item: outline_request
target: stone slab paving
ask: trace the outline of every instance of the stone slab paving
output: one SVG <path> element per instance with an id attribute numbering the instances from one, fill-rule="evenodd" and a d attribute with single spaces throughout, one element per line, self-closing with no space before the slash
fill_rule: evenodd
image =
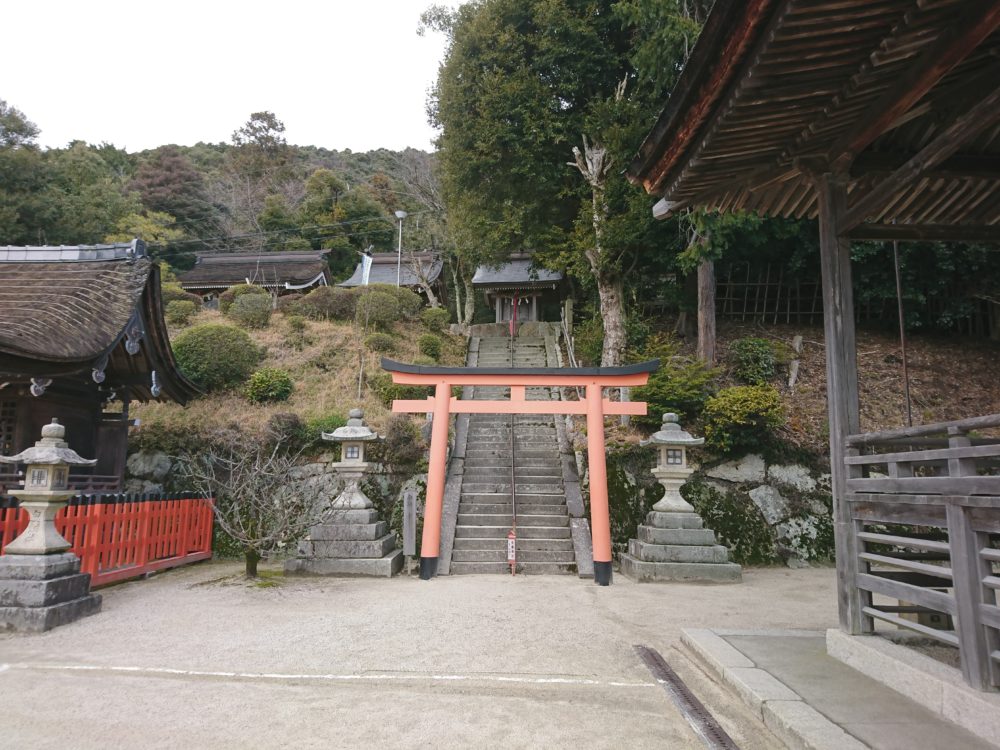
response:
<path id="1" fill-rule="evenodd" d="M 692 629 L 683 634 L 684 643 L 710 671 L 723 680 L 789 747 L 813 750 L 916 750 L 989 750 L 996 747 L 826 654 L 826 633 L 800 630 L 774 631 L 744 631 Z"/>
<path id="2" fill-rule="evenodd" d="M 0 634 L 0 695 L 4 696 L 1 746 L 41 748 L 423 747 L 606 748 L 702 749 L 701 743 L 635 653 L 634 644 L 648 645 L 662 654 L 744 750 L 772 750 L 781 744 L 748 707 L 678 650 L 681 629 L 712 624 L 734 628 L 805 627 L 821 630 L 836 623 L 834 570 L 746 570 L 744 586 L 724 589 L 686 584 L 641 586 L 619 577 L 607 589 L 574 577 L 456 576 L 425 581 L 403 575 L 390 579 L 276 578 L 265 588 L 241 581 L 239 564 L 210 562 L 103 589 L 104 612 L 45 634 Z"/>

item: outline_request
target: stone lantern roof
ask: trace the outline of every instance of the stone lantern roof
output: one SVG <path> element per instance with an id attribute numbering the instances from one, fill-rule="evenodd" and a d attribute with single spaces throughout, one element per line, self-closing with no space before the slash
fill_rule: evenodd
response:
<path id="1" fill-rule="evenodd" d="M 673 413 L 667 413 L 663 415 L 661 429 L 652 435 L 649 440 L 641 442 L 643 446 L 651 444 L 660 445 L 693 446 L 698 446 L 704 444 L 704 438 L 696 438 L 680 427 L 677 414 Z"/>
<path id="2" fill-rule="evenodd" d="M 323 440 L 338 442 L 376 441 L 380 439 L 379 435 L 368 427 L 363 418 L 365 413 L 360 409 L 352 409 L 349 413 L 349 418 L 346 425 L 336 429 L 331 433 L 323 432 L 321 435 Z"/>
<path id="3" fill-rule="evenodd" d="M 0 463 L 13 464 L 40 465 L 69 465 L 92 466 L 97 463 L 97 459 L 85 459 L 68 447 L 68 443 L 64 440 L 65 434 L 65 427 L 59 423 L 57 419 L 53 419 L 51 423 L 44 426 L 41 431 L 42 437 L 34 446 L 30 447 L 18 454 L 10 457 L 0 456 Z"/>

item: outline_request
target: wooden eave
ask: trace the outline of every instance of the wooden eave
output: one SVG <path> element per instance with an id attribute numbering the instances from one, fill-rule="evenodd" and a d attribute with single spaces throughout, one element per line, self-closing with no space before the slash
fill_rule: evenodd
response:
<path id="1" fill-rule="evenodd" d="M 718 0 L 673 94 L 627 172 L 630 179 L 664 200 L 660 207 L 675 212 L 691 206 L 725 211 L 752 210 L 769 216 L 816 217 L 815 174 L 828 172 L 847 182 L 850 224 L 863 234 L 868 225 L 893 226 L 895 236 L 941 235 L 943 226 L 956 228 L 951 238 L 1000 236 L 1000 0 L 925 0 Z"/>

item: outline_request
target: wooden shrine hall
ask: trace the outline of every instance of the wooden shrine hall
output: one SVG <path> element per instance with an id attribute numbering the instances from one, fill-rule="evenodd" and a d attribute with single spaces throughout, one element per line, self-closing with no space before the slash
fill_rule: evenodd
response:
<path id="1" fill-rule="evenodd" d="M 874 633 L 876 621 L 907 629 L 959 649 L 963 678 L 978 690 L 1000 689 L 1000 550 L 999 415 L 864 434 L 860 417 L 850 250 L 851 239 L 1000 243 L 1000 0 L 717 0 L 672 94 L 629 169 L 629 178 L 660 199 L 652 211 L 660 218 L 686 210 L 753 211 L 766 216 L 819 219 L 831 458 L 841 630 L 851 634 Z M 884 532 L 885 523 L 935 528 L 948 542 Z M 906 604 L 917 613 L 937 612 L 954 626 L 940 630 L 901 616 Z M 921 556 L 943 561 L 934 565 L 918 562 Z"/>
<path id="2" fill-rule="evenodd" d="M 200 391 L 182 375 L 174 359 L 163 318 L 159 268 L 146 254 L 144 243 L 136 239 L 129 244 L 45 247 L 0 247 L 0 455 L 16 454 L 34 443 L 43 425 L 57 417 L 65 426 L 70 447 L 85 457 L 99 460 L 92 472 L 70 476 L 71 485 L 82 491 L 119 490 L 124 476 L 130 401 L 168 399 L 184 404 Z M 20 481 L 13 475 L 0 475 L 0 493 Z"/>
<path id="3" fill-rule="evenodd" d="M 450 414 L 466 413 L 509 414 L 586 414 L 590 484 L 591 525 L 595 583 L 609 586 L 612 578 L 612 552 L 603 419 L 607 415 L 646 415 L 646 402 L 613 402 L 603 397 L 604 388 L 643 385 L 659 366 L 658 359 L 624 367 L 602 368 L 511 368 L 421 366 L 401 363 L 383 358 L 381 367 L 392 374 L 393 383 L 434 387 L 434 394 L 424 400 L 394 400 L 392 406 L 393 413 L 433 413 L 433 418 L 419 575 L 426 580 L 436 575 L 439 554 Z M 526 388 L 572 386 L 586 388 L 584 401 L 527 400 Z M 510 386 L 510 400 L 461 400 L 452 396 L 452 387 L 465 386 Z"/>

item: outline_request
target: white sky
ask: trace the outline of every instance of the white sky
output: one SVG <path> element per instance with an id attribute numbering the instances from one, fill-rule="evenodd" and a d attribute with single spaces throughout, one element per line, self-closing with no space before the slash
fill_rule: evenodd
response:
<path id="1" fill-rule="evenodd" d="M 433 0 L 276 0 L 269 1 L 113 0 L 32 0 L 5 4 L 0 62 L 0 97 L 21 111 L 41 129 L 39 144 L 58 148 L 77 138 L 94 144 L 106 141 L 132 152 L 170 143 L 226 142 L 254 111 L 271 110 L 285 123 L 288 143 L 358 151 L 412 147 L 431 151 L 434 132 L 426 120 L 425 102 L 444 51 L 444 37 L 438 33 L 415 34 L 420 14 Z M 460 0 L 434 0 L 455 7 Z"/>

